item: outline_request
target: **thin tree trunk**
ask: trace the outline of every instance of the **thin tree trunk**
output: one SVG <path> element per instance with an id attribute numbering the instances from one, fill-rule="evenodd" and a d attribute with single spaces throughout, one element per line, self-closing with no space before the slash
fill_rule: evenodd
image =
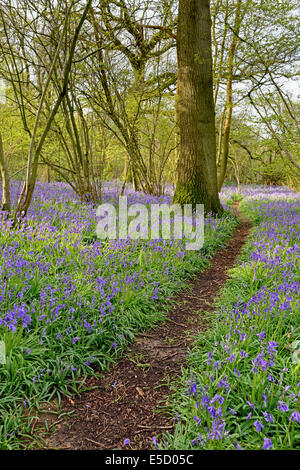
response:
<path id="1" fill-rule="evenodd" d="M 53 122 L 62 102 L 67 94 L 67 90 L 76 46 L 79 36 L 80 31 L 88 13 L 92 0 L 88 0 L 85 7 L 79 22 L 75 30 L 74 36 L 70 47 L 70 51 L 68 59 L 65 64 L 62 76 L 63 76 L 63 80 L 60 93 L 57 98 L 46 124 L 38 143 L 36 147 L 34 144 L 35 136 L 34 132 L 32 137 L 28 160 L 27 173 L 25 184 L 25 192 L 22 192 L 19 198 L 15 214 L 21 213 L 25 215 L 29 208 L 34 190 L 36 181 L 40 155 L 45 141 L 51 128 Z M 55 53 L 49 74 L 49 81 L 54 71 L 54 65 L 59 55 Z M 39 110 L 36 119 L 35 127 L 37 125 L 39 118 Z M 43 92 L 40 105 L 44 102 L 44 94 Z M 67 18 L 64 25 L 67 26 Z M 60 42 L 56 50 L 58 51 L 60 44 Z M 48 85 L 48 80 L 46 83 L 46 89 Z"/>
<path id="2" fill-rule="evenodd" d="M 240 28 L 241 20 L 241 12 L 242 0 L 237 0 L 235 20 L 233 37 L 228 54 L 227 71 L 226 101 L 225 106 L 226 111 L 225 114 L 224 130 L 223 135 L 223 146 L 220 161 L 220 170 L 218 180 L 218 190 L 221 191 L 223 184 L 225 179 L 228 161 L 230 140 L 230 136 L 232 117 L 233 100 L 232 97 L 233 71 L 235 53 L 238 41 L 238 36 Z"/>
<path id="3" fill-rule="evenodd" d="M 215 116 L 213 90 L 212 67 L 211 33 L 210 0 L 179 0 L 179 7 L 177 41 L 178 75 L 178 122 L 180 134 L 180 146 L 177 170 L 177 181 L 174 198 L 174 203 L 185 204 L 204 204 L 205 213 L 221 214 L 223 210 L 219 199 L 217 188 L 216 155 Z"/>
<path id="4" fill-rule="evenodd" d="M 4 155 L 2 139 L 1 133 L 0 135 L 0 174 L 2 182 L 2 197 L 1 210 L 6 211 L 10 211 L 11 206 L 10 197 L 10 184 L 8 172 Z"/>

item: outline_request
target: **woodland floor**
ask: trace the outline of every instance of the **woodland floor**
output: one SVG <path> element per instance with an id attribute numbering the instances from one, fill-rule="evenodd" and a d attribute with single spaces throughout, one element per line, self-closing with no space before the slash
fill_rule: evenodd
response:
<path id="1" fill-rule="evenodd" d="M 101 377 L 90 377 L 84 386 L 94 388 L 72 398 L 66 397 L 62 405 L 63 412 L 70 414 L 53 427 L 55 431 L 47 437 L 43 445 L 43 449 L 94 450 L 129 449 L 124 443 L 124 439 L 129 438 L 131 449 L 141 450 L 153 449 L 152 436 L 168 431 L 172 433 L 175 418 L 166 413 L 170 391 L 170 382 L 180 373 L 194 335 L 201 330 L 207 330 L 210 326 L 206 313 L 213 311 L 213 303 L 228 277 L 227 271 L 235 266 L 251 227 L 250 223 L 242 219 L 240 224 L 226 246 L 217 252 L 206 270 L 198 275 L 189 283 L 189 287 L 177 294 L 165 322 L 137 337 L 124 357 L 112 366 L 109 372 Z M 45 409 L 43 420 L 47 420 L 47 413 Z"/>

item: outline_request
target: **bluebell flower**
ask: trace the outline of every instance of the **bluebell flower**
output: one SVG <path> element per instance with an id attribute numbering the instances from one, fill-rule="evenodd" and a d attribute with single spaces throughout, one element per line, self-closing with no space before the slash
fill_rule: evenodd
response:
<path id="1" fill-rule="evenodd" d="M 263 424 L 260 421 L 256 420 L 253 424 L 253 425 L 255 428 L 257 432 L 259 432 L 264 428 Z"/>
<path id="2" fill-rule="evenodd" d="M 263 450 L 267 450 L 272 448 L 272 440 L 268 438 L 264 438 L 263 449 Z"/>

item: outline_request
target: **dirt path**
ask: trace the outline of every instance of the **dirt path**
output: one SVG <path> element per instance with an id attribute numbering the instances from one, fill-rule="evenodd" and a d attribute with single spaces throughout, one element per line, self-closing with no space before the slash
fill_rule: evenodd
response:
<path id="1" fill-rule="evenodd" d="M 242 220 L 240 224 L 227 246 L 218 251 L 212 260 L 210 267 L 196 277 L 190 284 L 190 289 L 181 291 L 175 298 L 176 303 L 168 315 L 169 321 L 137 337 L 126 356 L 116 363 L 102 379 L 90 377 L 85 386 L 97 388 L 72 399 L 66 399 L 63 408 L 64 412 L 74 412 L 69 418 L 58 425 L 53 435 L 47 438 L 45 448 L 80 450 L 105 449 L 121 449 L 130 447 L 124 445 L 124 439 L 129 438 L 131 449 L 152 449 L 152 436 L 162 433 L 166 430 L 173 431 L 173 417 L 168 416 L 158 409 L 166 406 L 170 390 L 167 382 L 180 372 L 193 336 L 197 331 L 209 329 L 209 323 L 204 313 L 213 311 L 213 302 L 219 291 L 226 282 L 228 270 L 234 266 L 251 227 L 249 222 Z"/>

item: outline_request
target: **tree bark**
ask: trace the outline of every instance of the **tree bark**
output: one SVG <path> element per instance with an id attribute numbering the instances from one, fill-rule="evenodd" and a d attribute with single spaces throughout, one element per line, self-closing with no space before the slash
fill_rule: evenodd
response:
<path id="1" fill-rule="evenodd" d="M 220 128 L 220 171 L 218 179 L 218 190 L 221 191 L 225 179 L 228 161 L 229 153 L 230 137 L 232 117 L 233 99 L 232 95 L 234 58 L 238 42 L 238 38 L 241 22 L 241 14 L 242 0 L 237 0 L 235 19 L 233 38 L 229 49 L 227 65 L 227 75 L 226 96 L 225 109 L 224 107 L 225 115 L 225 120 L 223 132 L 224 133 L 223 142 L 223 148 L 221 153 L 222 133 Z"/>
<path id="2" fill-rule="evenodd" d="M 10 199 L 10 183 L 7 168 L 5 159 L 4 155 L 2 139 L 1 134 L 0 135 L 0 174 L 2 182 L 2 195 L 1 210 L 6 211 L 10 211 L 11 206 Z"/>
<path id="3" fill-rule="evenodd" d="M 178 78 L 178 85 L 177 108 L 180 137 L 180 146 L 177 170 L 177 181 L 174 198 L 174 203 L 185 204 L 204 204 L 205 212 L 220 215 L 223 211 L 219 198 L 217 188 L 216 153 L 215 117 L 213 90 L 212 65 L 210 0 L 179 0 L 179 6 L 177 40 Z"/>

